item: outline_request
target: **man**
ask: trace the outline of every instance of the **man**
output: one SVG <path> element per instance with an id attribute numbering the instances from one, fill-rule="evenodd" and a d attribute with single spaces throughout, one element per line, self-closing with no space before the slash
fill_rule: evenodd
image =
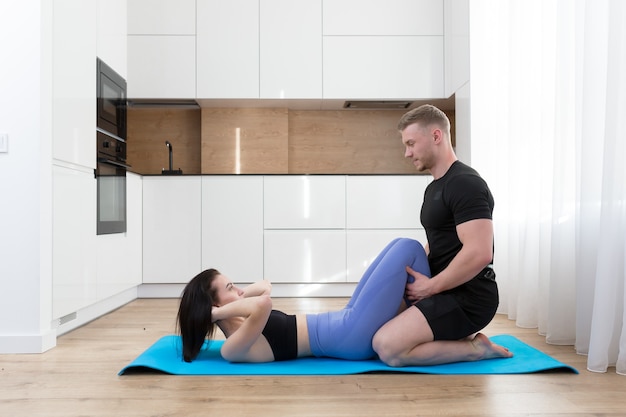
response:
<path id="1" fill-rule="evenodd" d="M 418 171 L 429 170 L 435 180 L 426 188 L 421 213 L 421 221 L 426 231 L 428 242 L 425 246 L 431 270 L 432 279 L 407 267 L 409 278 L 406 288 L 406 298 L 413 304 L 382 327 L 373 337 L 373 347 L 383 362 L 391 366 L 427 365 L 513 356 L 508 350 L 492 343 L 485 335 L 477 333 L 492 320 L 498 305 L 498 291 L 492 266 L 493 252 L 493 235 L 492 214 L 494 202 L 488 186 L 475 170 L 457 160 L 450 140 L 450 122 L 442 111 L 432 105 L 424 105 L 406 113 L 398 123 L 405 149 L 405 157 L 410 158 Z"/>

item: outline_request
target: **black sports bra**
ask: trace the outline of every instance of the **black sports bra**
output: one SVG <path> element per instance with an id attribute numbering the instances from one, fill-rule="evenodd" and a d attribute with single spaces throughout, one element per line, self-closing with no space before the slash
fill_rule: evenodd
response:
<path id="1" fill-rule="evenodd" d="M 295 315 L 289 315 L 277 310 L 272 310 L 262 333 L 267 340 L 272 350 L 275 361 L 280 361 L 293 359 L 297 358 L 297 328 Z"/>

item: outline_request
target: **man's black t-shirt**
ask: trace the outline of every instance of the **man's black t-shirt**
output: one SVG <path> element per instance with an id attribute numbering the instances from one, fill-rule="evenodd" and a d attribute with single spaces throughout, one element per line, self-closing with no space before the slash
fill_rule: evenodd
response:
<path id="1" fill-rule="evenodd" d="M 494 204 L 494 199 L 486 183 L 474 169 L 456 160 L 451 166 L 444 176 L 430 183 L 425 191 L 424 200 L 421 211 L 421 222 L 425 229 L 429 246 L 429 261 L 431 272 L 433 276 L 444 270 L 462 247 L 456 232 L 456 226 L 468 221 L 478 219 L 492 219 Z"/>

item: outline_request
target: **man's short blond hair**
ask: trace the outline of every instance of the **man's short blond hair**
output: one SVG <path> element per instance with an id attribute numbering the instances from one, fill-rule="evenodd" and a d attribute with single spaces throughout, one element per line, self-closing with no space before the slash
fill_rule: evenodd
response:
<path id="1" fill-rule="evenodd" d="M 422 127 L 426 127 L 435 124 L 441 128 L 446 136 L 450 139 L 450 122 L 445 113 L 433 105 L 425 104 L 409 111 L 402 116 L 398 123 L 397 128 L 401 132 L 412 124 L 417 123 Z"/>

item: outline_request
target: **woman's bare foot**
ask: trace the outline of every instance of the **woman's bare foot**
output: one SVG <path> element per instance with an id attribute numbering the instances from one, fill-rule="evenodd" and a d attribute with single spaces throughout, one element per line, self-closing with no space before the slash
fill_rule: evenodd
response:
<path id="1" fill-rule="evenodd" d="M 502 346 L 492 343 L 490 339 L 485 335 L 481 333 L 477 333 L 471 342 L 474 347 L 479 354 L 478 359 L 480 360 L 484 359 L 501 358 L 508 358 L 513 356 L 513 353 L 506 348 Z"/>

